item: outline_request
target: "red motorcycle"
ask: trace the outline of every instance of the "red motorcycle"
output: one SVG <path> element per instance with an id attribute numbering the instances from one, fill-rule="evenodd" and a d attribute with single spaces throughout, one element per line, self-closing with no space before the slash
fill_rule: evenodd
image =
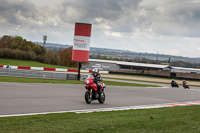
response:
<path id="1" fill-rule="evenodd" d="M 95 78 L 91 75 L 90 74 L 86 80 L 85 81 L 85 85 L 86 83 L 85 88 L 86 89 L 85 96 L 85 100 L 87 104 L 89 104 L 94 100 L 98 100 L 99 102 L 99 103 L 103 104 L 105 101 L 105 96 L 104 89 L 106 86 L 105 84 L 101 82 L 97 82 L 97 84 L 93 81 L 94 79 Z M 100 86 L 100 88 L 97 87 Z M 96 85 L 99 84 L 98 86 Z"/>
<path id="2" fill-rule="evenodd" d="M 183 85 L 184 89 L 188 89 L 186 88 L 190 89 L 189 85 L 187 84 L 189 83 L 185 83 L 185 85 Z"/>

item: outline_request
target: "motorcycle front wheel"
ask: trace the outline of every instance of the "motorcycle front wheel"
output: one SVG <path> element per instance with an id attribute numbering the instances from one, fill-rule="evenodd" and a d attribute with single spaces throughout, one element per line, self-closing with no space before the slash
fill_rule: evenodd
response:
<path id="1" fill-rule="evenodd" d="M 86 91 L 85 94 L 85 100 L 87 104 L 90 104 L 92 102 L 92 98 L 91 93 L 90 91 Z"/>
<path id="2" fill-rule="evenodd" d="M 102 91 L 100 91 L 99 98 L 98 99 L 99 103 L 103 104 L 105 101 L 105 93 Z"/>

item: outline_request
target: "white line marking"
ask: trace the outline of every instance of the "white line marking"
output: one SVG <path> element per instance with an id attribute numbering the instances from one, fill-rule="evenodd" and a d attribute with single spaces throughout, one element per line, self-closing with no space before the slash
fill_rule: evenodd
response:
<path id="1" fill-rule="evenodd" d="M 185 106 L 200 105 L 200 101 L 186 101 L 188 102 L 172 103 L 157 104 L 147 105 L 130 106 L 120 107 L 105 108 L 91 109 L 78 110 L 64 111 L 47 112 L 35 113 L 19 114 L 2 115 L 0 115 L 0 117 L 5 117 L 22 116 L 39 115 L 47 114 L 60 113 L 66 113 L 70 112 L 77 113 L 90 113 L 94 112 L 109 111 L 116 111 L 127 110 L 146 109 L 159 108 L 168 107 L 181 106 Z"/>

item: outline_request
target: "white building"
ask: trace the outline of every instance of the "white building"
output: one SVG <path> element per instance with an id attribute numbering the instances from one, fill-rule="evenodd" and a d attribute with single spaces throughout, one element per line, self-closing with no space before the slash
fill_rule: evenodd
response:
<path id="1" fill-rule="evenodd" d="M 154 64 L 138 63 L 133 62 L 117 61 L 107 60 L 93 59 L 89 59 L 89 65 L 83 65 L 83 68 L 90 69 L 94 68 L 98 68 L 99 70 L 116 71 L 129 71 L 146 70 L 152 70 L 165 71 L 167 70 L 173 72 L 190 73 L 200 73 L 200 69 L 191 68 L 175 67 L 167 65 Z"/>

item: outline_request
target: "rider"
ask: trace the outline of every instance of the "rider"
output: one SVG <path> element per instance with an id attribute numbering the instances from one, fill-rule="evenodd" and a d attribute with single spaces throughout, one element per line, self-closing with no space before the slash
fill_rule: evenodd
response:
<path id="1" fill-rule="evenodd" d="M 172 85 L 176 84 L 176 82 L 173 78 L 171 82 Z"/>
<path id="2" fill-rule="evenodd" d="M 183 87 L 185 87 L 186 83 L 186 81 L 184 79 L 183 81 L 182 84 L 183 82 Z"/>
<path id="3" fill-rule="evenodd" d="M 9 64 L 5 67 L 8 69 L 10 69 L 10 65 Z"/>
<path id="4" fill-rule="evenodd" d="M 99 90 L 101 86 L 100 81 L 102 81 L 102 79 L 99 73 L 98 74 L 98 69 L 94 68 L 92 71 L 92 76 L 93 74 L 94 80 L 93 81 L 97 84 L 98 90 Z"/>

